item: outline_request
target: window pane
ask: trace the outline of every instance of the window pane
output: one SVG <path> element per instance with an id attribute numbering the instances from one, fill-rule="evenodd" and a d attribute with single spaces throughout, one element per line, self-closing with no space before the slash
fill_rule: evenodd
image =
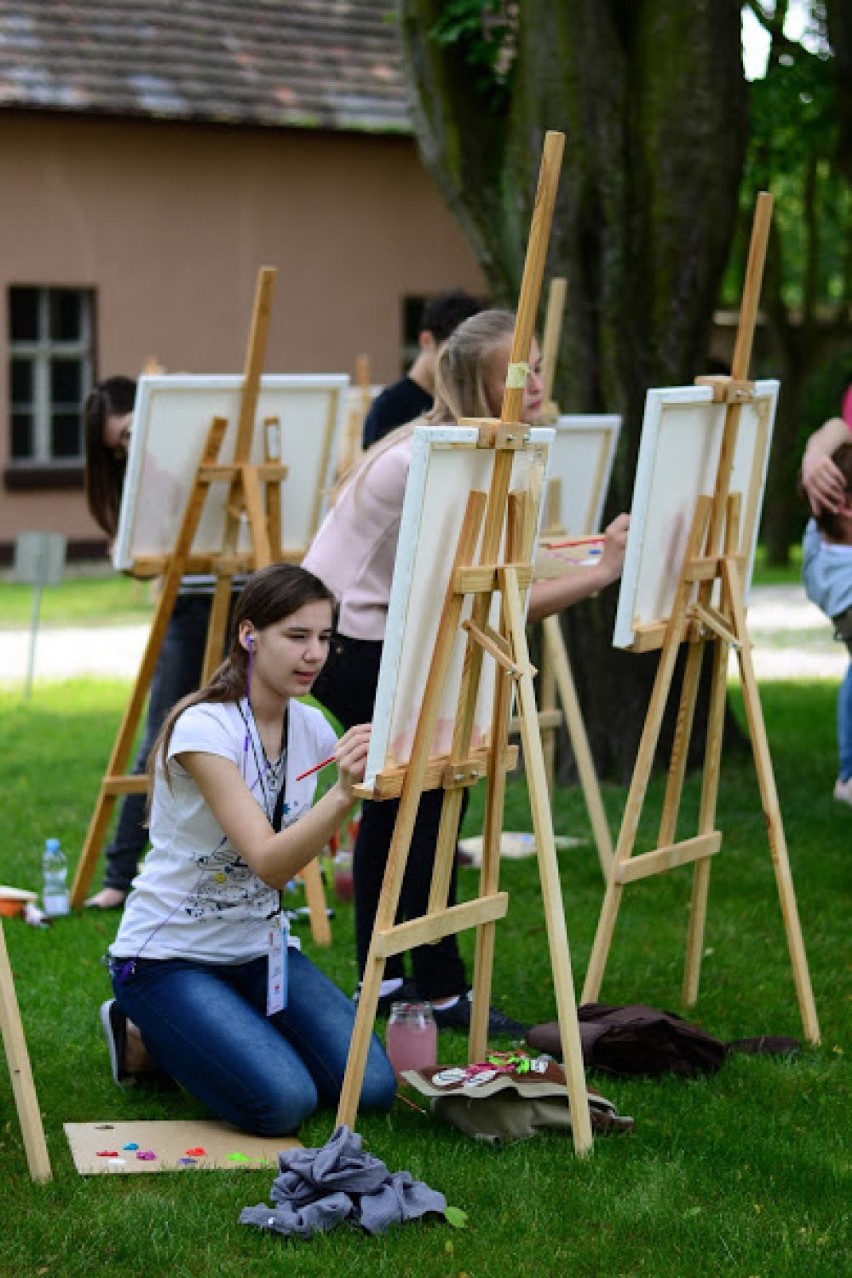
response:
<path id="1" fill-rule="evenodd" d="M 13 405 L 31 405 L 33 398 L 33 375 L 34 371 L 32 361 L 25 359 L 11 359 L 10 364 L 10 387 L 11 401 Z"/>
<path id="2" fill-rule="evenodd" d="M 54 358 L 51 362 L 51 401 L 55 404 L 79 404 L 82 399 L 82 368 L 79 359 L 68 359 Z"/>
<path id="3" fill-rule="evenodd" d="M 64 459 L 81 457 L 82 453 L 81 442 L 81 421 L 79 413 L 53 413 L 51 419 L 51 452 L 54 459 L 60 458 Z"/>
<path id="4" fill-rule="evenodd" d="M 80 338 L 82 331 L 82 294 L 76 290 L 49 290 L 50 337 L 51 341 L 74 341 Z"/>
<path id="5" fill-rule="evenodd" d="M 11 417 L 11 440 L 12 446 L 11 453 L 13 460 L 30 460 L 34 454 L 32 445 L 33 433 L 32 425 L 33 423 L 32 414 L 18 413 Z"/>
<path id="6" fill-rule="evenodd" d="M 31 288 L 14 287 L 9 289 L 9 333 L 11 341 L 32 341 L 38 339 L 38 290 Z"/>

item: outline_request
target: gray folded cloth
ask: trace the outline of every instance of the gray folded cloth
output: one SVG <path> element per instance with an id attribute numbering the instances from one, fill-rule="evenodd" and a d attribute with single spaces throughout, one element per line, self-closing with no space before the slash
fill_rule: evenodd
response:
<path id="1" fill-rule="evenodd" d="M 404 1171 L 391 1173 L 380 1159 L 362 1150 L 360 1135 L 341 1124 L 326 1144 L 320 1148 L 283 1151 L 279 1156 L 280 1173 L 273 1183 L 270 1194 L 274 1207 L 261 1204 L 241 1210 L 239 1221 L 288 1236 L 308 1237 L 317 1232 L 325 1232 L 346 1221 L 362 1228 L 371 1234 L 382 1233 L 392 1224 L 420 1218 L 430 1213 L 445 1215 L 446 1197 Z"/>

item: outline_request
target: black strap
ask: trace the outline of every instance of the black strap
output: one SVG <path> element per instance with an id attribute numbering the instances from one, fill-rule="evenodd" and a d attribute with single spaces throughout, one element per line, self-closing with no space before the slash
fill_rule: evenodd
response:
<path id="1" fill-rule="evenodd" d="M 282 784 L 277 796 L 272 815 L 271 822 L 273 829 L 276 833 L 282 829 L 283 810 L 286 786 L 286 775 L 282 777 Z"/>

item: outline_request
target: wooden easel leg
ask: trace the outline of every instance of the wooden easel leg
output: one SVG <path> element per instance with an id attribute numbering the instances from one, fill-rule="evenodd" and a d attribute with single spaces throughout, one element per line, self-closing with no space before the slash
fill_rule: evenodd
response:
<path id="1" fill-rule="evenodd" d="M 593 1140 L 566 923 L 555 847 L 550 804 L 544 771 L 544 765 L 532 679 L 529 673 L 522 673 L 516 685 L 521 715 L 521 730 L 545 915 L 572 1126 L 572 1133 L 575 1152 L 580 1156 L 592 1150 Z M 516 661 L 522 671 L 529 671 L 529 659 L 516 575 L 507 570 L 505 600 Z"/>
<path id="2" fill-rule="evenodd" d="M 711 689 L 708 718 L 704 773 L 698 827 L 699 834 L 709 832 L 715 825 L 727 688 L 727 672 L 729 645 L 718 639 L 714 645 Z M 712 859 L 708 857 L 696 862 L 693 872 L 693 882 L 682 993 L 682 1003 L 689 1009 L 697 1003 Z M 697 645 L 703 653 L 704 645 Z"/>
<path id="3" fill-rule="evenodd" d="M 741 578 L 734 563 L 726 558 L 722 564 L 723 579 L 729 592 L 737 636 L 743 639 L 738 654 L 743 696 L 754 756 L 757 778 L 766 822 L 771 855 L 787 938 L 795 986 L 806 1040 L 815 1045 L 820 1043 L 820 1032 L 800 923 L 774 775 L 750 647 L 747 641 L 745 611 Z"/>
<path id="4" fill-rule="evenodd" d="M 386 960 L 375 955 L 375 935 L 363 972 L 348 1059 L 336 1117 L 336 1126 L 345 1125 L 354 1131 L 372 1032 L 375 1021 L 381 984 Z"/>
<path id="5" fill-rule="evenodd" d="M 80 908 L 85 900 L 115 805 L 116 793 L 111 787 L 125 774 L 136 730 L 143 715 L 150 685 L 174 605 L 177 589 L 176 584 L 173 591 L 164 588 L 161 592 L 137 678 L 116 739 L 75 872 L 70 895 L 71 908 Z"/>
<path id="6" fill-rule="evenodd" d="M 303 868 L 300 875 L 304 883 L 306 902 L 308 906 L 312 936 L 315 943 L 326 948 L 331 945 L 331 931 L 326 910 L 327 906 L 319 859 L 314 859 Z"/>
<path id="7" fill-rule="evenodd" d="M 556 697 L 557 683 L 553 657 L 549 643 L 546 623 L 557 618 L 546 618 L 542 625 L 542 654 L 539 675 L 539 710 L 542 715 L 547 717 L 556 710 Z M 555 780 L 556 746 L 556 728 L 548 722 L 541 728 L 542 745 L 545 774 L 549 795 L 553 795 Z"/>
<path id="8" fill-rule="evenodd" d="M 53 1178 L 22 1024 L 3 930 L 0 924 L 0 1029 L 17 1108 L 30 1175 L 36 1181 L 47 1181 Z"/>
<path id="9" fill-rule="evenodd" d="M 232 592 L 232 578 L 228 576 L 217 580 L 213 593 L 201 677 L 201 686 L 207 683 L 222 661 Z"/>
<path id="10" fill-rule="evenodd" d="M 650 777 L 667 698 L 673 675 L 679 645 L 676 632 L 670 631 L 662 651 L 624 813 L 581 997 L 582 1004 L 597 1002 L 623 891 L 617 876 L 620 866 L 630 859 L 635 842 L 645 794 Z"/>
<path id="11" fill-rule="evenodd" d="M 614 855 L 610 831 L 589 743 L 564 641 L 557 616 L 550 616 L 543 620 L 543 641 L 554 673 L 594 837 L 603 876 L 607 878 Z"/>
<path id="12" fill-rule="evenodd" d="M 507 754 L 513 681 L 507 673 L 498 670 L 493 701 L 493 738 L 488 765 L 488 785 L 483 832 L 483 851 L 480 872 L 480 897 L 498 892 L 500 869 L 500 846 L 505 804 L 506 773 L 505 762 Z M 472 1013 L 469 1040 L 469 1062 L 483 1060 L 487 1047 L 489 1011 L 491 996 L 496 935 L 496 924 L 492 922 L 477 926 L 474 964 Z"/>
<path id="13" fill-rule="evenodd" d="M 689 746 L 692 734 L 704 649 L 703 643 L 689 644 L 679 703 L 658 837 L 658 844 L 662 846 L 673 842 L 676 837 L 678 812 L 682 796 Z"/>
<path id="14" fill-rule="evenodd" d="M 650 778 L 666 705 L 672 682 L 692 587 L 682 575 L 662 648 L 621 826 L 581 998 L 581 1003 L 597 1001 L 623 890 L 619 880 L 620 867 L 630 858 L 635 843 L 646 790 Z M 704 542 L 711 510 L 710 498 L 701 498 L 697 504 L 685 551 L 684 564 L 695 558 Z"/>

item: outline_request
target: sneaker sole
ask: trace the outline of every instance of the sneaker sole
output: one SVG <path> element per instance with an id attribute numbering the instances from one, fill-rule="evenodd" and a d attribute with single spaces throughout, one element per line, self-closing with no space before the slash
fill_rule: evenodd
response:
<path id="1" fill-rule="evenodd" d="M 124 1038 L 126 1019 L 114 1000 L 108 1000 L 101 1005 L 100 1012 L 100 1018 L 109 1053 L 112 1076 L 117 1086 L 123 1086 L 128 1082 L 128 1077 L 123 1067 L 123 1056 Z"/>

